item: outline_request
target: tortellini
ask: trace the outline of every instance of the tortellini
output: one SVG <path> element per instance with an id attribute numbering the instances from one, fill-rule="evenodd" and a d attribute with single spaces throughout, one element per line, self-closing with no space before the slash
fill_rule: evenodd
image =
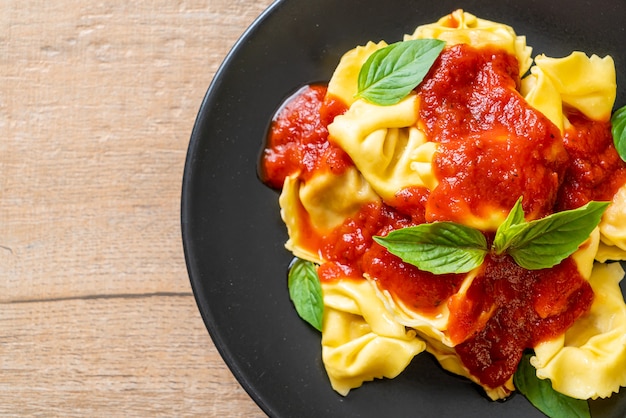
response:
<path id="1" fill-rule="evenodd" d="M 624 185 L 618 191 L 614 197 L 612 202 L 605 212 L 599 227 L 601 232 L 601 247 L 596 258 L 600 261 L 615 260 L 626 260 L 626 185 Z"/>
<path id="2" fill-rule="evenodd" d="M 405 40 L 416 39 L 426 39 L 430 38 L 444 40 L 449 45 L 465 43 L 480 48 L 487 46 L 493 46 L 503 49 L 516 56 L 520 65 L 520 74 L 525 73 L 532 63 L 531 54 L 533 49 L 526 45 L 526 38 L 522 36 L 517 36 L 513 28 L 504 24 L 479 18 L 462 10 L 457 10 L 448 16 L 444 16 L 435 23 L 418 26 L 412 35 L 405 36 Z"/>
<path id="3" fill-rule="evenodd" d="M 423 132 L 416 126 L 419 101 L 416 95 L 412 94 L 396 105 L 381 107 L 362 100 L 356 101 L 344 115 L 338 116 L 328 128 L 331 138 L 339 144 L 350 156 L 359 170 L 377 193 L 385 200 L 392 199 L 400 189 L 412 186 L 422 186 L 431 189 L 435 187 L 437 182 L 432 171 L 431 161 L 436 149 L 436 143 L 427 141 Z"/>
<path id="4" fill-rule="evenodd" d="M 322 358 L 333 389 L 345 396 L 350 390 L 361 386 L 363 382 L 370 381 L 376 378 L 394 378 L 404 370 L 414 356 L 424 351 L 427 346 L 424 341 L 416 337 L 415 331 L 409 330 L 395 320 L 375 293 L 369 282 L 348 280 L 322 284 L 324 299 L 324 316 L 322 334 Z"/>
<path id="5" fill-rule="evenodd" d="M 372 283 L 379 297 L 398 322 L 405 326 L 419 331 L 422 336 L 426 336 L 441 342 L 451 348 L 453 344 L 446 332 L 450 313 L 446 303 L 441 304 L 438 311 L 434 314 L 426 316 L 414 311 L 404 303 L 401 299 L 395 298 L 386 290 L 379 287 L 374 280 L 368 278 Z M 473 273 L 468 275 L 464 283 L 472 283 Z"/>
<path id="6" fill-rule="evenodd" d="M 622 386 L 626 385 L 626 308 L 618 282 L 624 277 L 624 271 L 619 263 L 596 264 L 589 280 L 596 296 L 589 312 L 575 323 L 564 335 L 535 347 L 535 355 L 530 361 L 537 370 L 537 376 L 551 381 L 554 389 L 571 397 L 582 399 L 592 399 L 608 397 Z"/>
<path id="7" fill-rule="evenodd" d="M 281 211 L 281 216 L 287 227 L 289 235 L 289 239 L 285 246 L 296 256 L 319 264 L 323 262 L 317 248 L 307 239 L 311 234 L 311 229 L 322 235 L 343 222 L 347 218 L 357 212 L 361 206 L 367 203 L 376 201 L 380 199 L 356 169 L 352 167 L 347 169 L 342 175 L 319 174 L 306 182 L 299 180 L 297 174 L 286 177 L 279 200 Z"/>
<path id="8" fill-rule="evenodd" d="M 423 133 L 416 125 L 418 116 L 419 102 L 416 95 L 411 95 L 396 105 L 382 108 L 360 99 L 356 99 L 359 70 L 370 55 L 388 45 L 383 41 L 376 43 L 370 42 L 364 46 L 360 46 L 344 54 L 329 83 L 328 95 L 342 100 L 350 108 L 346 113 L 335 118 L 334 122 L 328 126 L 331 139 L 339 144 L 350 156 L 359 170 L 378 195 L 384 200 L 392 199 L 400 189 L 412 186 L 424 186 L 430 189 L 436 186 L 436 180 L 432 172 L 431 160 L 437 145 L 427 141 Z"/>
<path id="9" fill-rule="evenodd" d="M 523 79 L 521 92 L 529 103 L 544 114 L 563 131 L 567 125 L 567 120 L 563 113 L 563 106 L 568 106 L 579 111 L 591 119 L 600 121 L 609 119 L 616 94 L 616 77 L 613 59 L 609 56 L 602 58 L 595 55 L 589 57 L 581 52 L 574 52 L 565 58 L 552 58 L 542 55 L 535 58 L 535 64 L 531 69 L 531 74 Z"/>
<path id="10" fill-rule="evenodd" d="M 545 74 L 553 83 L 562 98 L 564 104 L 578 110 L 591 119 L 596 120 L 608 120 L 616 97 L 616 77 L 613 59 L 609 56 L 602 58 L 595 55 L 588 57 L 583 52 L 574 52 L 565 58 L 552 58 L 542 55 L 535 57 L 535 66 Z"/>
<path id="11" fill-rule="evenodd" d="M 370 42 L 363 46 L 359 46 L 348 52 L 343 55 L 328 84 L 328 95 L 339 99 L 349 107 L 355 102 L 358 89 L 358 77 L 360 69 L 371 54 L 377 50 L 388 46 L 386 42 L 382 41 L 378 43 Z"/>
<path id="12" fill-rule="evenodd" d="M 379 200 L 370 185 L 360 174 L 357 170 L 351 167 L 342 174 L 336 175 L 329 173 L 319 174 L 308 181 L 301 183 L 299 190 L 299 197 L 304 210 L 308 213 L 312 226 L 321 231 L 328 231 L 341 224 L 348 217 L 356 213 L 363 204 Z"/>

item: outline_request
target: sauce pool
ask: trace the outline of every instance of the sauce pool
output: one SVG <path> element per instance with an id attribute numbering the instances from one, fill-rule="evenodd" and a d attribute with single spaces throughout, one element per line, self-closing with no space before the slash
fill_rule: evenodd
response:
<path id="1" fill-rule="evenodd" d="M 315 171 L 329 170 L 335 174 L 340 175 L 346 167 L 352 164 L 349 156 L 340 148 L 329 142 L 327 126 L 331 123 L 335 116 L 344 113 L 347 109 L 341 101 L 331 99 L 326 97 L 326 87 L 321 85 L 312 85 L 302 89 L 288 100 L 272 121 L 266 145 L 263 151 L 259 172 L 262 182 L 273 188 L 278 189 L 282 187 L 285 177 L 299 173 L 303 180 L 310 178 Z"/>

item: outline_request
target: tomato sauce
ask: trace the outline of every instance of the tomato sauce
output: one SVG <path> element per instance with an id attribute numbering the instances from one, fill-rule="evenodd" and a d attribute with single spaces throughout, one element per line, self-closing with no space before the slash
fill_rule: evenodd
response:
<path id="1" fill-rule="evenodd" d="M 363 270 L 377 281 L 380 287 L 390 292 L 393 297 L 400 300 L 411 309 L 427 316 L 434 316 L 439 313 L 441 304 L 457 292 L 462 283 L 465 276 L 464 274 L 447 274 L 437 275 L 420 270 L 411 264 L 405 263 L 382 247 L 376 244 L 363 256 Z"/>
<path id="2" fill-rule="evenodd" d="M 420 120 L 429 139 L 440 143 L 432 163 L 439 186 L 431 191 L 421 187 L 409 187 L 399 191 L 393 200 L 364 205 L 359 212 L 329 233 L 320 235 L 309 225 L 310 247 L 328 261 L 317 268 L 320 279 L 326 281 L 348 278 L 363 280 L 364 273 L 410 308 L 424 315 L 435 315 L 445 302 L 450 310 L 449 334 L 464 365 L 486 386 L 495 387 L 504 384 L 514 372 L 524 350 L 562 333 L 588 309 L 593 299 L 593 292 L 569 258 L 549 270 L 530 271 L 523 269 L 507 256 L 488 255 L 465 295 L 457 295 L 465 274 L 433 275 L 403 262 L 373 241 L 372 236 L 387 234 L 392 230 L 427 222 L 448 220 L 462 222 L 470 214 L 480 217 L 488 216 L 490 211 L 499 210 L 505 215 L 521 195 L 527 219 L 539 218 L 554 212 L 578 207 L 592 200 L 610 200 L 619 187 L 626 182 L 626 166 L 613 148 L 609 122 L 592 121 L 575 112 L 565 112 L 571 126 L 564 134 L 542 114 L 529 106 L 518 92 L 520 77 L 516 58 L 498 49 L 476 49 L 466 45 L 446 47 L 416 92 L 420 97 Z M 346 105 L 328 95 L 325 87 L 317 85 L 305 88 L 282 108 L 273 121 L 260 164 L 261 179 L 271 187 L 279 189 L 286 176 L 297 174 L 303 182 L 317 172 L 327 170 L 339 174 L 354 163 L 328 136 L 327 127 L 335 117 L 346 111 Z M 489 241 L 494 231 L 485 231 Z"/>
<path id="3" fill-rule="evenodd" d="M 557 201 L 556 210 L 565 210 L 579 207 L 592 200 L 601 201 L 610 201 L 619 188 L 626 183 L 626 167 L 614 147 L 610 121 L 603 122 L 590 120 L 580 113 L 570 110 L 567 114 L 568 119 L 572 126 L 564 133 L 563 142 L 571 161 L 567 168 Z"/>
<path id="4" fill-rule="evenodd" d="M 578 317 L 588 310 L 593 299 L 593 292 L 589 284 L 579 274 L 575 264 L 570 257 L 551 269 L 529 271 L 519 267 L 508 255 L 497 259 L 488 255 L 479 275 L 473 282 L 464 297 L 453 297 L 450 302 L 449 334 L 457 344 L 455 348 L 465 365 L 473 375 L 479 378 L 482 384 L 494 388 L 505 383 L 515 371 L 525 349 L 565 332 Z"/>
<path id="5" fill-rule="evenodd" d="M 373 241 L 372 237 L 376 235 L 385 235 L 392 230 L 417 225 L 414 219 L 420 215 L 409 216 L 386 204 L 371 203 L 365 206 L 353 217 L 327 235 L 320 237 L 318 246 L 320 253 L 327 262 L 319 266 L 318 273 L 321 281 L 330 281 L 347 278 L 362 280 L 364 273 L 379 283 L 380 287 L 388 291 L 395 299 L 403 301 L 408 307 L 425 315 L 435 316 L 439 313 L 441 304 L 457 292 L 464 279 L 464 274 L 435 275 L 421 270 L 414 266 L 404 262 Z"/>
<path id="6" fill-rule="evenodd" d="M 342 149 L 328 141 L 328 134 L 327 125 L 331 123 L 335 116 L 346 112 L 346 106 L 339 100 L 326 97 L 326 86 L 312 85 L 303 89 L 286 102 L 285 106 L 278 112 L 271 125 L 266 146 L 263 152 L 259 173 L 263 182 L 273 188 L 278 189 L 282 187 L 285 177 L 299 173 L 303 179 L 309 178 L 315 170 L 329 170 L 336 174 L 341 174 L 346 167 L 352 164 L 351 159 Z"/>
<path id="7" fill-rule="evenodd" d="M 328 281 L 342 278 L 343 275 L 363 279 L 363 273 L 367 271 L 362 262 L 363 257 L 371 248 L 374 243 L 372 236 L 380 235 L 392 230 L 414 225 L 410 217 L 399 213 L 387 205 L 375 203 L 366 205 L 354 216 L 335 229 L 329 234 L 321 237 L 319 248 L 322 257 L 333 265 L 321 265 L 319 273 L 320 279 Z"/>
<path id="8" fill-rule="evenodd" d="M 542 114 L 527 104 L 516 89 L 519 83 L 517 58 L 502 51 L 489 48 L 478 50 L 468 45 L 458 45 L 446 49 L 431 70 L 432 76 L 417 89 L 421 99 L 420 114 L 430 139 L 441 144 L 433 162 L 439 185 L 430 196 L 426 216 L 428 221 L 449 220 L 462 223 L 469 213 L 486 219 L 494 209 L 507 212 L 522 195 L 525 213 L 534 219 L 551 213 L 568 157 L 563 146 L 559 129 Z"/>

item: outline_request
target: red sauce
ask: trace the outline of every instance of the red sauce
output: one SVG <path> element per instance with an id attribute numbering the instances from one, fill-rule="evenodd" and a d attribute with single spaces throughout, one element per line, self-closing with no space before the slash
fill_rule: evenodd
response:
<path id="1" fill-rule="evenodd" d="M 440 305 L 457 292 L 465 276 L 460 274 L 449 274 L 437 275 L 420 270 L 414 266 L 403 262 L 398 258 L 376 243 L 365 255 L 363 259 L 363 270 L 376 280 L 380 287 L 390 292 L 393 297 L 402 301 L 410 308 L 425 315 L 436 315 L 439 311 Z"/>
<path id="2" fill-rule="evenodd" d="M 363 255 L 372 245 L 373 241 L 372 237 L 378 234 L 385 225 L 392 224 L 401 227 L 409 223 L 402 223 L 402 219 L 395 219 L 395 214 L 386 210 L 383 206 L 376 204 L 370 204 L 364 206 L 353 218 L 349 219 L 331 233 L 323 237 L 319 248 L 324 259 L 329 260 L 333 266 L 320 266 L 320 279 L 328 281 L 342 278 L 342 274 L 346 274 L 351 277 L 363 278 L 363 271 L 359 261 Z"/>
<path id="3" fill-rule="evenodd" d="M 333 230 L 330 234 L 322 236 L 317 247 L 324 259 L 329 260 L 335 266 L 320 266 L 320 278 L 327 281 L 342 278 L 342 274 L 346 274 L 352 277 L 362 278 L 364 272 L 368 272 L 367 266 L 363 266 L 363 257 L 373 246 L 381 247 L 375 244 L 372 237 L 376 235 L 385 235 L 391 230 L 416 225 L 410 216 L 405 215 L 384 204 L 371 203 L 363 206 L 358 213 Z"/>
<path id="4" fill-rule="evenodd" d="M 424 82 L 418 90 L 421 100 L 420 116 L 424 121 L 430 139 L 441 143 L 433 162 L 439 185 L 431 194 L 427 207 L 426 219 L 430 221 L 447 220 L 462 222 L 469 213 L 485 218 L 495 209 L 507 213 L 519 197 L 523 195 L 523 206 L 526 214 L 533 218 L 544 216 L 551 213 L 568 157 L 563 146 L 559 129 L 542 114 L 528 105 L 516 89 L 519 79 L 517 59 L 505 52 L 493 49 L 479 50 L 467 45 L 458 45 L 446 49 L 431 71 L 431 77 Z"/>
<path id="5" fill-rule="evenodd" d="M 314 85 L 305 88 L 288 100 L 272 122 L 260 166 L 260 173 L 262 181 L 270 187 L 278 189 L 282 187 L 285 177 L 299 172 L 303 179 L 308 179 L 315 170 L 329 170 L 336 174 L 341 174 L 345 167 L 352 164 L 351 159 L 342 149 L 328 141 L 328 132 L 327 127 L 337 115 L 345 112 L 346 106 L 341 101 L 326 97 L 326 86 Z"/>
<path id="6" fill-rule="evenodd" d="M 389 231 L 418 224 L 412 218 L 385 204 L 367 204 L 357 214 L 327 236 L 322 236 L 319 248 L 323 258 L 330 261 L 320 266 L 318 271 L 321 281 L 330 281 L 347 277 L 361 279 L 365 273 L 375 280 L 395 298 L 403 301 L 411 308 L 425 315 L 436 315 L 441 304 L 457 292 L 465 276 L 460 274 L 436 275 L 422 271 L 391 254 L 381 246 L 373 242 L 373 235 L 386 235 Z"/>
<path id="7" fill-rule="evenodd" d="M 400 213 L 410 217 L 415 224 L 426 223 L 425 215 L 426 205 L 427 204 L 430 192 L 427 188 L 417 186 L 415 187 L 408 187 L 398 191 L 392 200 L 388 201 L 388 204 Z"/>
<path id="8" fill-rule="evenodd" d="M 490 387 L 496 387 L 505 383 L 515 371 L 525 349 L 565 332 L 578 317 L 588 310 L 593 299 L 593 292 L 590 286 L 578 273 L 575 263 L 569 258 L 551 269 L 532 271 L 524 270 L 508 257 L 496 259 L 488 256 L 482 268 L 482 272 L 472 283 L 465 298 L 452 299 L 450 303 L 451 315 L 449 325 L 450 336 L 457 342 L 456 349 L 464 364 L 474 376 L 479 377 L 482 383 Z"/>
<path id="9" fill-rule="evenodd" d="M 317 268 L 320 279 L 326 281 L 349 278 L 361 281 L 365 273 L 406 305 L 425 315 L 432 315 L 446 302 L 450 311 L 449 334 L 464 365 L 486 386 L 495 387 L 506 382 L 514 372 L 524 350 L 563 332 L 589 308 L 594 296 L 590 286 L 579 274 L 573 261 L 568 258 L 552 269 L 528 271 L 518 266 L 508 257 L 488 256 L 464 297 L 455 296 L 465 275 L 431 275 L 403 262 L 375 243 L 372 238 L 398 228 L 439 220 L 463 221 L 469 213 L 481 217 L 496 209 L 506 214 L 521 195 L 527 218 L 538 218 L 554 212 L 580 206 L 590 200 L 610 200 L 617 189 L 626 182 L 626 168 L 613 147 L 609 123 L 592 121 L 572 111 L 566 114 L 572 125 L 564 135 L 544 116 L 528 105 L 516 90 L 519 86 L 519 69 L 515 57 L 496 49 L 477 50 L 466 45 L 447 47 L 417 90 L 421 100 L 420 116 L 429 139 L 441 143 L 432 163 L 440 185 L 432 191 L 419 187 L 409 187 L 399 191 L 395 198 L 384 203 L 364 205 L 359 212 L 329 233 L 321 235 L 310 225 L 307 232 L 310 250 L 318 252 L 327 262 Z M 324 86 L 308 86 L 284 106 L 273 122 L 261 162 L 262 179 L 271 187 L 280 188 L 286 175 L 297 174 L 303 182 L 316 172 L 327 170 L 338 174 L 352 163 L 349 157 L 329 140 L 327 125 L 347 108 L 344 104 L 328 96 Z"/>
<path id="10" fill-rule="evenodd" d="M 610 201 L 619 188 L 626 182 L 626 167 L 617 152 L 613 144 L 610 121 L 594 121 L 587 118 L 579 112 L 570 111 L 566 114 L 572 126 L 564 133 L 563 142 L 571 161 L 567 168 L 555 210 L 565 210 L 579 207 L 592 200 L 601 201 Z"/>

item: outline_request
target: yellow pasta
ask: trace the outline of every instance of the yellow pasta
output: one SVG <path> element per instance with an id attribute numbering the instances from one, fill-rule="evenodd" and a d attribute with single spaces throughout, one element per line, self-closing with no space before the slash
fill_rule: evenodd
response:
<path id="1" fill-rule="evenodd" d="M 565 123 L 563 113 L 563 101 L 560 93 L 552 81 L 539 66 L 532 66 L 530 75 L 522 79 L 520 94 L 523 94 L 528 103 L 540 111 L 545 115 L 563 132 L 565 128 Z"/>
<path id="2" fill-rule="evenodd" d="M 315 176 L 308 182 L 299 181 L 297 176 L 287 176 L 279 200 L 281 215 L 288 229 L 289 237 L 286 247 L 298 257 L 317 263 L 322 263 L 318 249 L 312 246 L 308 239 L 311 229 L 316 230 L 318 234 L 322 234 L 341 224 L 344 220 L 357 212 L 359 208 L 366 204 L 380 199 L 356 169 L 350 169 L 338 177 L 328 173 Z"/>
<path id="3" fill-rule="evenodd" d="M 525 74 L 532 62 L 532 48 L 526 45 L 526 37 L 517 35 L 512 27 L 499 23 L 479 18 L 462 10 L 457 10 L 449 15 L 443 17 L 435 23 L 418 26 L 412 35 L 405 35 L 405 40 L 414 39 L 438 39 L 446 41 L 449 45 L 462 44 L 468 44 L 479 48 L 487 46 L 497 46 L 516 56 L 520 64 L 520 72 Z"/>
<path id="4" fill-rule="evenodd" d="M 609 120 L 616 94 L 616 77 L 613 59 L 609 56 L 602 58 L 595 55 L 588 57 L 583 52 L 574 52 L 565 58 L 551 58 L 544 55 L 536 56 L 535 61 L 536 66 L 550 79 L 561 96 L 564 104 L 579 110 L 588 117 L 595 120 Z"/>
<path id="5" fill-rule="evenodd" d="M 359 46 L 348 52 L 343 55 L 328 85 L 328 95 L 341 99 L 348 107 L 355 102 L 358 89 L 358 83 L 357 83 L 359 72 L 361 68 L 369 56 L 377 50 L 384 48 L 388 44 L 382 41 L 378 43 L 370 42 L 363 46 Z"/>
<path id="6" fill-rule="evenodd" d="M 338 175 L 333 175 L 329 173 L 319 175 L 314 177 L 309 181 L 302 183 L 299 190 L 299 197 L 303 207 L 309 216 L 312 226 L 321 231 L 328 231 L 339 225 L 347 218 L 355 214 L 362 205 L 379 200 L 370 185 L 360 174 L 356 169 L 348 169 L 345 173 Z"/>
<path id="7" fill-rule="evenodd" d="M 433 189 L 436 185 L 436 180 L 433 175 L 430 161 L 436 149 L 436 144 L 427 141 L 424 135 L 416 125 L 418 105 L 417 96 L 412 95 L 396 105 L 382 108 L 362 100 L 355 101 L 344 115 L 338 116 L 328 128 L 331 136 L 351 157 L 358 169 L 376 192 L 384 199 L 392 199 L 400 189 L 411 186 L 422 186 Z"/>
<path id="8" fill-rule="evenodd" d="M 322 358 L 333 388 L 342 395 L 347 395 L 350 390 L 361 386 L 363 382 L 370 381 L 376 378 L 395 378 L 410 362 L 414 356 L 425 350 L 426 344 L 416 336 L 415 331 L 407 330 L 387 311 L 369 283 L 365 281 L 346 280 L 331 284 L 323 284 L 325 309 L 322 334 Z"/>
<path id="9" fill-rule="evenodd" d="M 599 261 L 616 260 L 626 260 L 626 186 L 622 186 L 615 195 L 611 205 L 605 213 L 599 226 L 601 234 L 602 247 L 601 252 L 597 258 Z"/>
<path id="10" fill-rule="evenodd" d="M 583 52 L 574 52 L 565 58 L 552 58 L 542 55 L 535 58 L 536 65 L 531 68 L 531 74 L 523 80 L 521 92 L 529 103 L 538 109 L 547 116 L 563 131 L 568 122 L 563 114 L 563 106 L 569 106 L 580 111 L 591 119 L 600 120 L 609 120 L 616 93 L 616 78 L 613 60 L 610 56 L 600 58 L 595 55 L 588 57 Z"/>

